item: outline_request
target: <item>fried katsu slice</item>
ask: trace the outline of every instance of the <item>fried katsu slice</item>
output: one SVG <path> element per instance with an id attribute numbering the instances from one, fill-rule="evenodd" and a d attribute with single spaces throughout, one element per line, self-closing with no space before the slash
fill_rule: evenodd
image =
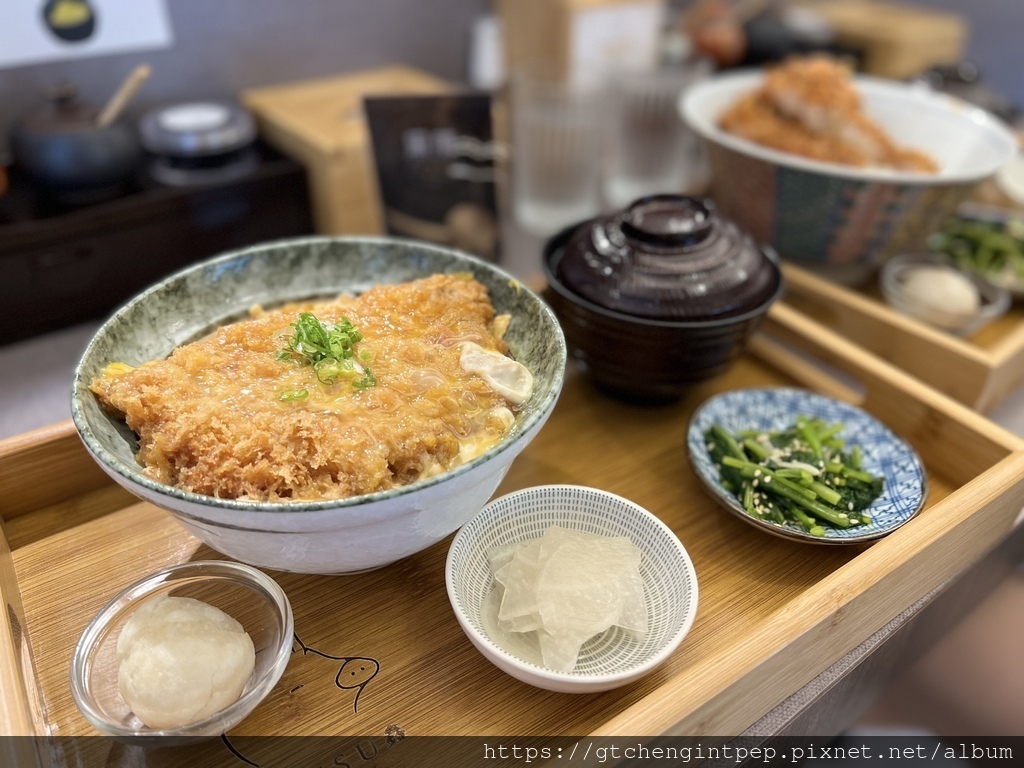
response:
<path id="1" fill-rule="evenodd" d="M 448 469 L 498 442 L 514 422 L 513 405 L 476 373 L 468 372 L 460 363 L 462 350 L 469 344 L 498 355 L 508 352 L 500 333 L 507 323 L 496 316 L 484 285 L 464 275 L 436 275 L 408 283 L 376 286 L 355 298 L 288 306 L 272 311 L 255 310 L 251 319 L 224 326 L 207 337 L 175 349 L 168 358 L 134 367 L 114 363 L 90 386 L 105 407 L 121 415 L 139 438 L 138 460 L 151 479 L 215 497 L 266 501 L 340 499 L 395 487 Z M 287 353 L 287 346 L 303 313 L 311 314 L 326 329 L 346 323 L 362 336 L 353 348 L 354 375 L 333 377 Z"/>
<path id="2" fill-rule="evenodd" d="M 861 97 L 855 86 L 850 68 L 825 54 L 791 58 L 767 70 L 762 88 L 743 97 L 722 115 L 719 125 L 725 130 L 764 146 L 818 160 L 860 167 L 877 167 L 929 173 L 939 170 L 934 161 L 922 152 L 898 146 L 864 111 Z"/>

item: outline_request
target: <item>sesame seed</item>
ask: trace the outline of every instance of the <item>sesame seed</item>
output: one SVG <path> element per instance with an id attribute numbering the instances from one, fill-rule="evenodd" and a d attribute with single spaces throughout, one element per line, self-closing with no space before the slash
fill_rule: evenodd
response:
<path id="1" fill-rule="evenodd" d="M 848 502 L 847 506 L 849 510 L 853 511 L 854 506 L 853 502 Z"/>
<path id="2" fill-rule="evenodd" d="M 770 483 L 772 479 L 771 476 L 765 476 L 764 480 L 765 484 L 766 484 Z"/>

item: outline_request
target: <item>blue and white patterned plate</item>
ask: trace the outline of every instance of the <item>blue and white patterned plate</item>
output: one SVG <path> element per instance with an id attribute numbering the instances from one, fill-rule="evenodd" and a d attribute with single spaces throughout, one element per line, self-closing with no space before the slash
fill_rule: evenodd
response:
<path id="1" fill-rule="evenodd" d="M 711 397 L 700 406 L 691 418 L 687 439 L 690 462 L 705 487 L 721 505 L 751 524 L 783 537 L 822 544 L 847 544 L 864 542 L 886 535 L 916 516 L 923 506 L 927 491 L 926 475 L 922 462 L 913 448 L 876 419 L 859 408 L 807 390 L 780 388 L 734 390 Z M 797 524 L 782 525 L 753 517 L 746 512 L 737 498 L 721 486 L 718 471 L 705 446 L 704 433 L 716 422 L 731 433 L 746 430 L 780 430 L 791 426 L 799 414 L 820 418 L 829 423 L 842 422 L 846 427 L 840 435 L 849 447 L 859 444 L 863 457 L 863 468 L 872 474 L 885 476 L 883 494 L 866 510 L 872 517 L 871 524 L 845 529 L 825 528 L 825 536 L 813 536 Z"/>

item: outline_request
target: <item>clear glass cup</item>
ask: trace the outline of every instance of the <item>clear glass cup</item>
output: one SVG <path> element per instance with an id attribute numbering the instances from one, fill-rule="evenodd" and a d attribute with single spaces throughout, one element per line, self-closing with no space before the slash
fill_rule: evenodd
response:
<path id="1" fill-rule="evenodd" d="M 621 72 L 611 77 L 608 84 L 607 150 L 603 189 L 605 202 L 616 208 L 624 207 L 641 197 L 657 194 L 700 193 L 707 182 L 708 172 L 699 140 L 684 122 L 680 110 L 680 99 L 685 89 L 711 73 L 711 65 L 703 61 L 696 61 L 683 67 L 651 71 Z"/>
<path id="2" fill-rule="evenodd" d="M 510 82 L 512 143 L 511 173 L 512 179 L 512 206 L 517 225 L 534 234 L 548 236 L 567 226 L 595 215 L 601 206 L 601 163 L 603 102 L 600 91 L 591 83 L 565 82 L 530 74 L 521 74 Z"/>

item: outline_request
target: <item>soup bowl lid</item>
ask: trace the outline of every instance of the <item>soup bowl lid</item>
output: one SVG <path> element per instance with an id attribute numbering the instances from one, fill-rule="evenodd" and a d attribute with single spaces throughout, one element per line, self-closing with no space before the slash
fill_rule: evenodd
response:
<path id="1" fill-rule="evenodd" d="M 570 233 L 553 273 L 562 286 L 592 303 L 609 310 L 651 319 L 675 321 L 697 321 L 730 317 L 747 313 L 769 302 L 777 293 L 782 278 L 776 260 L 733 222 L 717 214 L 711 202 L 687 196 L 666 194 L 641 198 L 623 210 L 582 223 Z"/>

